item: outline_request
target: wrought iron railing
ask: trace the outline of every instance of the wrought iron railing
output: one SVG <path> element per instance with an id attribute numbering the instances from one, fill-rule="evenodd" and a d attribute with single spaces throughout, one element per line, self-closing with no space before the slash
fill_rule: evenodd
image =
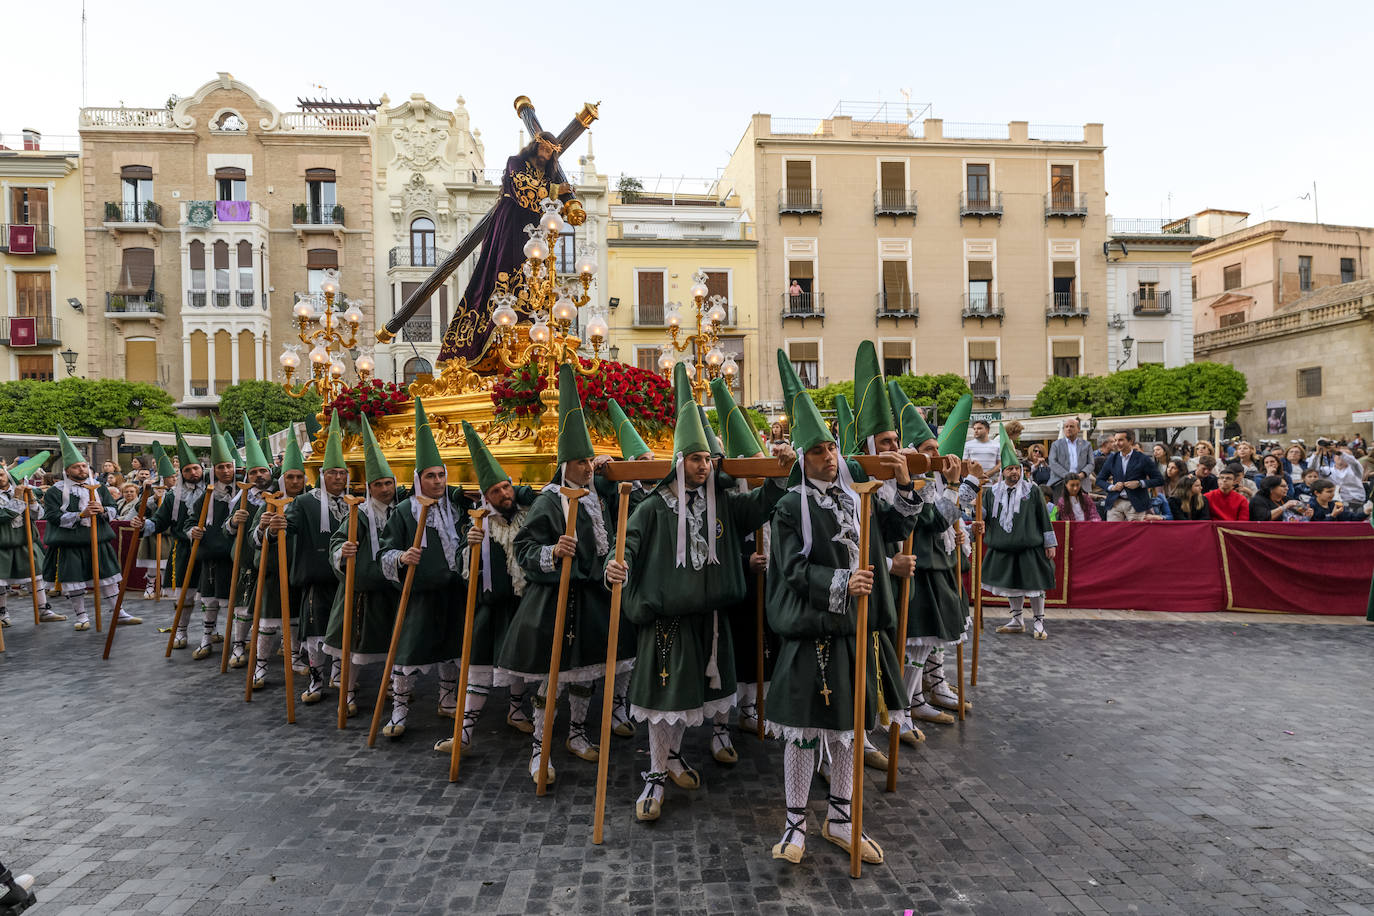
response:
<path id="1" fill-rule="evenodd" d="M 111 201 L 105 203 L 105 222 L 114 223 L 136 223 L 161 224 L 162 209 L 158 204 L 152 201 Z"/>
<path id="2" fill-rule="evenodd" d="M 250 309 L 254 307 L 255 303 L 255 291 L 241 291 L 236 292 L 237 305 L 241 308 Z"/>
<path id="3" fill-rule="evenodd" d="M 406 342 L 427 343 L 433 341 L 433 321 L 429 318 L 413 318 L 406 321 L 402 327 L 402 340 Z"/>
<path id="4" fill-rule="evenodd" d="M 1142 295 L 1138 292 L 1131 292 L 1130 299 L 1133 315 L 1150 316 L 1166 315 L 1171 313 L 1171 291 L 1157 291 L 1150 295 Z"/>
<path id="5" fill-rule="evenodd" d="M 39 345 L 48 346 L 61 344 L 61 319 L 48 315 L 31 316 L 35 325 L 35 343 Z M 11 345 L 11 322 L 18 318 L 23 321 L 26 316 L 13 316 L 0 319 L 0 343 L 7 346 Z"/>
<path id="6" fill-rule="evenodd" d="M 915 215 L 917 211 L 917 192 L 913 190 L 885 188 L 875 191 L 874 211 L 876 215 Z"/>
<path id="7" fill-rule="evenodd" d="M 1003 306 L 1004 300 L 1004 294 L 1000 292 L 993 294 L 987 293 L 963 294 L 962 318 L 966 319 L 971 318 L 1003 318 L 1005 314 Z"/>
<path id="8" fill-rule="evenodd" d="M 204 308 L 207 303 L 207 292 L 204 290 L 186 290 L 186 305 L 190 308 Z"/>
<path id="9" fill-rule="evenodd" d="M 1044 196 L 1045 216 L 1068 216 L 1087 217 L 1087 196 L 1085 192 L 1058 191 L 1051 191 Z"/>
<path id="10" fill-rule="evenodd" d="M 788 293 L 782 294 L 782 319 L 795 318 L 802 319 L 814 317 L 824 317 L 824 292 L 803 292 L 795 295 Z"/>
<path id="11" fill-rule="evenodd" d="M 661 327 L 665 325 L 666 308 L 664 304 L 652 304 L 640 303 L 636 308 L 635 322 L 636 326 Z"/>
<path id="12" fill-rule="evenodd" d="M 32 226 L 34 230 L 34 239 L 35 253 L 51 254 L 55 252 L 55 231 L 52 224 L 12 223 L 10 224 L 0 224 L 0 252 L 9 253 L 10 249 L 10 232 L 11 226 Z"/>
<path id="13" fill-rule="evenodd" d="M 1066 292 L 1060 291 L 1047 293 L 1047 317 L 1086 317 L 1088 313 L 1087 294 L 1083 292 Z"/>
<path id="14" fill-rule="evenodd" d="M 447 259 L 451 253 L 449 250 L 420 246 L 398 246 L 390 249 L 388 260 L 388 268 L 407 267 L 435 267 Z"/>
<path id="15" fill-rule="evenodd" d="M 971 392 L 975 397 L 1006 399 L 1009 395 L 1009 379 L 1008 375 L 992 376 L 980 376 L 965 377 Z"/>
<path id="16" fill-rule="evenodd" d="M 154 290 L 142 295 L 129 295 L 107 292 L 105 310 L 107 314 L 165 314 L 165 303 L 163 294 Z"/>
<path id="17" fill-rule="evenodd" d="M 232 294 L 230 291 L 225 291 L 217 290 L 213 292 L 213 304 L 218 308 L 227 308 L 231 304 Z"/>
<path id="18" fill-rule="evenodd" d="M 293 224 L 300 225 L 337 225 L 341 226 L 345 225 L 344 210 L 343 205 L 298 204 L 293 204 Z"/>
<path id="19" fill-rule="evenodd" d="M 901 294 L 878 292 L 875 297 L 877 318 L 916 318 L 918 314 L 918 294 L 914 293 Z"/>
<path id="20" fill-rule="evenodd" d="M 996 216 L 1000 218 L 1003 214 L 1002 192 L 990 190 L 985 192 L 975 192 L 963 191 L 960 195 L 960 216 Z"/>
<path id="21" fill-rule="evenodd" d="M 784 188 L 779 190 L 779 200 L 778 205 L 779 213 L 792 213 L 797 214 L 820 213 L 822 209 L 822 193 L 820 189 L 814 188 Z"/>

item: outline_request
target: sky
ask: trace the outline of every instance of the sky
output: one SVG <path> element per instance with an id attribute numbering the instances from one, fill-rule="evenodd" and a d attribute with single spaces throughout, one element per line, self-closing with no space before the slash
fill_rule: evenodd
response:
<path id="1" fill-rule="evenodd" d="M 86 105 L 160 107 L 172 93 L 186 96 L 225 70 L 283 110 L 295 109 L 298 95 L 400 100 L 417 91 L 446 108 L 461 94 L 486 146 L 488 164 L 499 164 L 515 148 L 521 130 L 510 103 L 518 94 L 530 95 L 545 126 L 558 131 L 586 101 L 601 101 L 601 119 L 592 130 L 598 171 L 608 175 L 714 177 L 733 151 L 752 113 L 821 119 L 843 101 L 888 102 L 895 113 L 903 110 L 903 91 L 949 122 L 1105 124 L 1108 211 L 1116 217 L 1179 217 L 1204 208 L 1244 210 L 1260 218 L 1313 220 L 1313 183 L 1321 222 L 1374 225 L 1374 172 L 1367 165 L 1374 138 L 1368 38 L 1374 31 L 1374 3 L 1156 2 L 1151 4 L 986 2 L 982 4 L 755 2 L 506 4 L 413 0 L 397 5 L 339 0 L 329 4 L 252 0 L 216 7 L 158 0 L 87 0 Z M 11 147 L 23 127 L 74 137 L 82 99 L 81 0 L 9 5 L 5 29 L 23 37 L 23 55 L 40 65 L 23 80 L 13 68 L 0 102 L 0 133 Z"/>

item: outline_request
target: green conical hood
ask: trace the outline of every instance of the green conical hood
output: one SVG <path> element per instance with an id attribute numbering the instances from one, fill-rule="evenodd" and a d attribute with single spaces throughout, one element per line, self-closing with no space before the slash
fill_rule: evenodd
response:
<path id="1" fill-rule="evenodd" d="M 892 407 L 889 401 L 888 390 L 882 375 L 873 341 L 862 340 L 856 352 L 854 382 L 855 443 L 864 443 L 868 438 L 896 429 Z"/>
<path id="2" fill-rule="evenodd" d="M 365 458 L 365 481 L 369 484 L 377 480 L 395 477 L 384 454 L 376 440 L 366 416 L 361 419 Z"/>
<path id="3" fill-rule="evenodd" d="M 421 400 L 418 396 L 415 400 L 415 456 L 414 471 L 417 478 L 426 470 L 430 468 L 444 466 Z"/>
<path id="4" fill-rule="evenodd" d="M 244 468 L 244 459 L 242 454 L 237 447 L 231 434 L 227 431 L 222 433 L 222 438 L 234 464 L 237 470 Z"/>
<path id="5" fill-rule="evenodd" d="M 794 421 L 798 398 L 805 395 L 805 390 L 790 360 L 782 349 L 778 349 L 776 354 L 780 380 L 783 392 L 783 407 L 784 413 L 790 426 Z"/>
<path id="6" fill-rule="evenodd" d="M 952 454 L 963 457 L 973 400 L 971 393 L 966 393 L 956 404 L 943 425 L 938 440 L 938 452 L 943 455 Z"/>
<path id="7" fill-rule="evenodd" d="M 718 421 L 721 430 L 722 446 L 725 456 L 731 458 L 755 456 L 760 450 L 758 439 L 744 412 L 733 399 L 729 387 L 723 379 L 715 379 L 710 384 Z"/>
<path id="8" fill-rule="evenodd" d="M 999 431 L 1000 451 L 999 462 L 1002 467 L 1019 464 L 1019 459 L 1010 438 L 1006 432 L 1005 425 L 999 420 Z"/>
<path id="9" fill-rule="evenodd" d="M 558 384 L 558 408 L 557 463 L 561 465 L 569 461 L 593 457 L 595 453 L 588 430 L 576 384 L 576 376 L 570 364 L 560 365 Z"/>
<path id="10" fill-rule="evenodd" d="M 157 474 L 160 478 L 173 477 L 176 475 L 176 471 L 169 457 L 160 442 L 154 441 L 152 444 L 152 452 L 155 458 Z"/>
<path id="11" fill-rule="evenodd" d="M 710 452 L 713 457 L 722 457 L 724 454 L 722 443 L 715 433 L 710 423 L 704 407 L 698 404 L 697 409 Z"/>
<path id="12" fill-rule="evenodd" d="M 475 429 L 468 421 L 464 420 L 462 426 L 465 440 L 478 480 L 481 491 L 484 495 L 491 487 L 510 480 L 510 476 L 504 470 L 485 444 Z"/>
<path id="13" fill-rule="evenodd" d="M 64 468 L 80 463 L 85 463 L 86 459 L 71 441 L 59 423 L 57 431 L 61 448 L 61 458 Z"/>
<path id="14" fill-rule="evenodd" d="M 243 428 L 245 457 L 244 462 L 247 469 L 262 468 L 270 468 L 270 462 L 245 411 L 243 415 Z"/>
<path id="15" fill-rule="evenodd" d="M 269 468 L 272 460 L 272 454 L 269 437 L 265 435 L 259 437 L 258 442 L 262 455 L 268 462 Z"/>
<path id="16" fill-rule="evenodd" d="M 685 403 L 690 402 L 696 403 L 690 380 L 687 374 L 685 363 L 679 362 L 675 364 L 673 376 L 673 385 L 675 401 L 675 416 L 680 413 Z"/>
<path id="17" fill-rule="evenodd" d="M 49 460 L 51 454 L 47 449 L 13 467 L 9 472 L 11 480 L 26 480 Z"/>
<path id="18" fill-rule="evenodd" d="M 711 452 L 711 447 L 705 431 L 701 413 L 695 401 L 690 399 L 679 406 L 674 429 L 674 455 L 684 455 L 700 452 Z"/>
<path id="19" fill-rule="evenodd" d="M 288 427 L 289 434 L 285 448 L 281 470 L 282 475 L 289 471 L 304 471 L 304 459 L 293 428 Z"/>
<path id="20" fill-rule="evenodd" d="M 900 442 L 903 447 L 918 447 L 925 442 L 936 438 L 922 414 L 913 404 L 896 380 L 890 380 L 888 384 L 889 398 L 897 423 Z"/>
<path id="21" fill-rule="evenodd" d="M 231 448 L 226 446 L 224 435 L 213 415 L 209 418 L 211 422 L 210 445 L 210 458 L 212 466 L 224 463 L 234 463 L 234 456 Z"/>
<path id="22" fill-rule="evenodd" d="M 179 428 L 175 428 L 174 424 L 177 446 L 177 454 L 181 467 L 184 468 L 190 465 L 196 465 L 200 463 L 195 454 L 180 432 Z"/>
<path id="23" fill-rule="evenodd" d="M 342 445 L 342 436 L 338 418 L 338 410 L 331 413 L 321 471 L 332 469 L 346 469 L 347 465 L 343 458 Z"/>
<path id="24" fill-rule="evenodd" d="M 788 416 L 792 441 L 799 458 L 810 448 L 821 443 L 835 441 L 810 395 L 803 388 L 790 362 L 780 348 L 778 354 L 779 369 L 785 400 L 785 410 Z"/>
<path id="25" fill-rule="evenodd" d="M 855 455 L 858 451 L 856 432 L 856 421 L 846 397 L 842 394 L 837 394 L 834 403 L 836 415 L 836 424 L 839 434 L 839 447 L 842 455 Z"/>
<path id="26" fill-rule="evenodd" d="M 616 400 L 611 397 L 608 401 L 608 410 L 615 432 L 623 460 L 631 460 L 651 451 Z"/>

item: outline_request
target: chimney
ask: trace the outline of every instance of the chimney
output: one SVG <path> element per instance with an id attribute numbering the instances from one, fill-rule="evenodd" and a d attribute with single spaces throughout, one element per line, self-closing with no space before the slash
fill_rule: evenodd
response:
<path id="1" fill-rule="evenodd" d="M 40 149 L 41 139 L 41 134 L 36 130 L 29 128 L 22 129 L 23 149 L 27 151 L 36 151 Z"/>

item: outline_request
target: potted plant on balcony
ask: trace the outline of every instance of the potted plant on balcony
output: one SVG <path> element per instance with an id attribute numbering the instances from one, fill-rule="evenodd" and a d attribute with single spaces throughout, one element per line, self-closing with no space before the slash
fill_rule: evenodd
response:
<path id="1" fill-rule="evenodd" d="M 144 201 L 142 209 L 144 221 L 152 223 L 158 221 L 158 209 L 156 204 L 152 201 Z"/>
<path id="2" fill-rule="evenodd" d="M 122 312 L 126 311 L 126 301 L 124 295 L 112 295 L 108 298 L 107 309 L 112 312 Z"/>
<path id="3" fill-rule="evenodd" d="M 121 220 L 121 205 L 116 202 L 106 202 L 105 207 L 105 220 L 111 222 L 117 222 Z"/>
<path id="4" fill-rule="evenodd" d="M 296 224 L 304 224 L 308 222 L 307 218 L 308 212 L 307 204 L 292 204 L 292 221 Z"/>
<path id="5" fill-rule="evenodd" d="M 331 211 L 331 219 L 333 224 L 338 225 L 343 225 L 344 221 L 344 207 L 341 205 L 335 205 Z"/>

